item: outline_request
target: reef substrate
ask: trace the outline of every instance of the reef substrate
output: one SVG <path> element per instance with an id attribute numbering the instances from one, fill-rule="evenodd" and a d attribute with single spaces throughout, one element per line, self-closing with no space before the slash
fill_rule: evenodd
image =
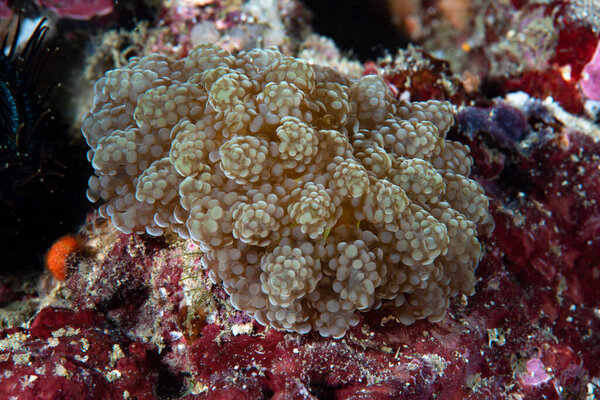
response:
<path id="1" fill-rule="evenodd" d="M 489 93 L 451 75 L 444 64 L 423 53 L 419 63 L 367 64 L 367 72 L 380 74 L 397 94 L 410 93 L 413 100 L 448 99 L 460 105 L 455 126 L 447 137 L 469 145 L 474 160 L 473 175 L 490 198 L 490 210 L 496 225 L 490 236 L 482 238 L 484 254 L 476 272 L 475 295 L 452 300 L 445 317 L 438 323 L 419 321 L 405 327 L 387 307 L 358 316 L 359 322 L 341 339 L 325 338 L 314 332 L 307 334 L 286 333 L 260 325 L 230 305 L 222 288 L 212 283 L 200 264 L 201 250 L 171 235 L 155 238 L 145 235 L 119 233 L 106 221 L 91 213 L 81 232 L 83 252 L 67 257 L 68 275 L 66 283 L 51 288 L 29 323 L 4 322 L 0 337 L 0 397 L 38 398 L 41 392 L 49 398 L 230 399 L 592 399 L 600 397 L 600 297 L 600 149 L 598 125 L 582 115 L 584 100 L 578 92 L 576 107 L 560 103 L 561 73 L 546 73 L 547 84 L 539 94 L 529 72 L 514 75 L 509 95 L 491 101 Z M 0 287 L 1 304 L 33 302 L 31 291 L 20 290 L 4 282 Z M 194 309 L 184 300 L 191 295 L 198 300 Z M 570 90 L 577 90 L 576 83 L 568 81 Z M 1 321 L 8 318 L 4 307 Z"/>
<path id="2" fill-rule="evenodd" d="M 104 392 L 107 397 L 209 399 L 237 398 L 320 399 L 427 399 L 435 395 L 445 398 L 579 398 L 596 393 L 600 368 L 594 355 L 600 351 L 598 304 L 599 256 L 600 146 L 592 136 L 560 123 L 545 104 L 532 100 L 522 111 L 505 102 L 486 107 L 465 107 L 458 115 L 458 127 L 450 134 L 471 145 L 480 182 L 492 197 L 490 208 L 497 225 L 490 238 L 483 239 L 485 254 L 477 271 L 478 280 L 475 295 L 453 303 L 441 323 L 417 322 L 409 327 L 399 324 L 386 308 L 360 316 L 360 322 L 341 340 L 326 339 L 316 334 L 298 335 L 264 328 L 227 304 L 225 293 L 205 279 L 205 308 L 191 312 L 183 302 L 185 275 L 201 274 L 199 249 L 183 246 L 172 237 L 158 238 L 116 232 L 107 222 L 90 217 L 85 236 L 89 254 L 70 261 L 71 274 L 66 284 L 73 292 L 67 308 L 50 307 L 39 312 L 28 328 L 13 328 L 2 331 L 2 394 L 27 398 L 40 391 L 64 395 L 91 396 Z M 524 132 L 508 141 L 501 133 L 510 127 L 509 132 Z M 501 113 L 505 117 L 499 125 L 490 116 Z"/>

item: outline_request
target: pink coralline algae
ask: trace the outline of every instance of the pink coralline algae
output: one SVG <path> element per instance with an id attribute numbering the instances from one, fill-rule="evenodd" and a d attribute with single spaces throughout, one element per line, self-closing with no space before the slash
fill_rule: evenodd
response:
<path id="1" fill-rule="evenodd" d="M 545 367 L 541 360 L 537 358 L 533 358 L 526 362 L 526 369 L 525 373 L 521 375 L 522 381 L 525 386 L 538 386 L 546 382 L 551 379 L 549 375 L 545 372 Z"/>
<path id="2" fill-rule="evenodd" d="M 91 310 L 76 312 L 64 309 L 46 308 L 40 312 L 29 329 L 17 329 L 5 330 L 0 337 L 0 369 L 2 373 L 0 388 L 0 398 L 39 399 L 70 399 L 99 398 L 112 399 L 127 392 L 132 398 L 147 399 L 156 397 L 149 397 L 159 377 L 153 364 L 152 356 L 143 345 L 131 341 L 113 329 L 103 317 Z"/>
<path id="3" fill-rule="evenodd" d="M 12 11 L 8 3 L 8 0 L 3 0 L 1 1 L 0 2 L 0 18 L 7 18 L 11 16 L 12 15 Z"/>
<path id="4" fill-rule="evenodd" d="M 48 9 L 58 14 L 59 16 L 73 19 L 86 20 L 98 16 L 103 16 L 112 13 L 113 9 L 113 0 L 36 0 L 36 3 L 40 6 Z"/>
<path id="5" fill-rule="evenodd" d="M 586 85 L 584 67 L 592 57 L 599 36 L 590 28 L 576 23 L 563 16 L 556 33 L 557 37 L 552 56 L 548 59 L 538 61 L 535 68 L 525 71 L 521 74 L 513 74 L 507 77 L 501 85 L 503 94 L 521 90 L 535 97 L 542 99 L 550 97 L 559 102 L 564 109 L 573 113 L 581 113 L 583 109 L 583 98 L 577 84 Z"/>
<path id="6" fill-rule="evenodd" d="M 600 100 L 600 42 L 599 42 L 593 57 L 591 61 L 587 64 L 585 66 L 583 70 L 583 76 L 580 82 L 581 87 L 585 95 L 589 98 L 593 100 Z"/>

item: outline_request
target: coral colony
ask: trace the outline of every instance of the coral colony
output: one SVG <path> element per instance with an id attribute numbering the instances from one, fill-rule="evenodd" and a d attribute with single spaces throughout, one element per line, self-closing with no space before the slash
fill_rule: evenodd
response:
<path id="1" fill-rule="evenodd" d="M 332 69 L 285 56 L 274 49 L 256 49 L 233 56 L 213 45 L 202 45 L 177 63 L 157 54 L 133 60 L 126 68 L 109 71 L 95 86 L 94 108 L 83 120 L 83 133 L 92 150 L 88 154 L 97 173 L 90 178 L 88 196 L 93 202 L 101 198 L 100 215 L 110 218 L 116 228 L 125 233 L 146 233 L 157 236 L 169 230 L 198 245 L 205 254 L 202 261 L 214 282 L 221 281 L 234 307 L 275 328 L 304 333 L 314 329 L 324 336 L 341 337 L 358 322 L 354 311 L 378 308 L 383 300 L 394 301 L 400 321 L 409 325 L 417 319 L 441 320 L 452 296 L 473 293 L 474 271 L 482 254 L 476 231 L 489 222 L 488 200 L 479 184 L 468 178 L 472 162 L 466 146 L 444 138 L 455 119 L 451 104 L 444 102 L 396 102 L 381 77 L 365 76 L 354 83 Z"/>
<path id="2" fill-rule="evenodd" d="M 126 15 L 141 15 L 158 6 L 151 2 L 138 14 L 138 2 L 33 1 L 30 10 L 53 11 L 67 38 L 90 23 L 95 32 L 106 29 L 94 52 L 71 75 L 87 72 L 88 87 L 75 86 L 82 99 L 71 127 L 86 150 L 91 171 L 86 194 L 93 205 L 79 232 L 57 234 L 42 259 L 48 270 L 32 283 L 0 278 L 0 399 L 350 400 L 443 399 L 600 399 L 600 113 L 600 12 L 584 2 L 507 1 L 484 5 L 478 1 L 406 2 L 406 8 L 389 6 L 405 34 L 421 43 L 364 64 L 343 57 L 332 41 L 311 32 L 303 4 L 292 0 L 172 0 L 163 4 L 152 21 L 141 22 L 136 30 L 104 28 Z M 0 0 L 0 16 L 16 12 L 10 3 Z M 84 194 L 84 184 L 71 189 Z"/>

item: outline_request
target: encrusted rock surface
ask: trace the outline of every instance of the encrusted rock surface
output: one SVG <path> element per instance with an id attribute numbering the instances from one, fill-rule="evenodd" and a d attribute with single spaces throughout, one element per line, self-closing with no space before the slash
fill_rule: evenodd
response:
<path id="1" fill-rule="evenodd" d="M 399 270 L 382 271 L 376 262 L 382 253 L 372 244 L 391 238 L 348 229 L 345 209 L 339 217 L 340 225 L 328 230 L 321 220 L 306 220 L 304 233 L 281 204 L 283 184 L 272 196 L 261 191 L 242 193 L 248 199 L 229 203 L 225 190 L 212 199 L 214 171 L 224 164 L 223 180 L 259 182 L 241 167 L 246 161 L 228 156 L 236 146 L 225 146 L 212 126 L 217 120 L 179 122 L 165 154 L 176 159 L 174 175 L 163 173 L 160 155 L 149 137 L 139 166 L 128 165 L 125 173 L 142 181 L 139 197 L 154 208 L 168 209 L 169 201 L 178 198 L 183 209 L 202 219 L 206 209 L 226 200 L 232 220 L 230 237 L 198 234 L 199 240 L 184 240 L 171 232 L 169 212 L 151 214 L 160 236 L 120 232 L 107 220 L 92 212 L 80 233 L 81 251 L 66 258 L 66 282 L 43 279 L 36 293 L 30 279 L 24 284 L 0 277 L 0 397 L 26 399 L 102 398 L 115 399 L 447 399 L 594 399 L 600 397 L 600 297 L 600 159 L 599 130 L 592 102 L 585 102 L 588 119 L 582 115 L 581 73 L 597 45 L 596 11 L 584 1 L 543 3 L 528 0 L 505 2 L 440 2 L 424 9 L 437 36 L 450 41 L 435 57 L 452 48 L 468 59 L 462 79 L 444 62 L 413 48 L 403 51 L 397 59 L 366 64 L 364 74 L 378 74 L 396 99 L 449 100 L 457 108 L 456 123 L 445 135 L 444 152 L 433 161 L 418 157 L 387 160 L 389 143 L 368 135 L 379 128 L 368 123 L 349 138 L 350 147 L 333 134 L 327 146 L 351 151 L 354 157 L 323 169 L 329 179 L 314 182 L 313 192 L 294 186 L 294 219 L 302 219 L 308 203 L 331 204 L 333 191 L 357 204 L 366 200 L 392 211 L 405 203 L 440 204 L 456 176 L 469 175 L 485 189 L 496 230 L 481 237 L 482 257 L 474 276 L 452 277 L 452 291 L 475 294 L 448 300 L 441 287 L 430 289 L 442 295 L 422 297 L 434 307 L 448 307 L 440 321 L 417 320 L 389 298 L 407 287 L 385 284 L 386 277 L 407 282 L 427 275 L 429 282 L 462 257 L 461 246 L 469 243 L 471 225 L 466 220 L 445 229 L 453 245 L 407 278 L 397 277 Z M 267 108 L 286 128 L 272 130 L 270 136 L 232 134 L 243 153 L 248 150 L 267 156 L 263 163 L 247 163 L 264 178 L 276 151 L 285 171 L 298 180 L 306 172 L 301 168 L 323 152 L 315 124 L 344 135 L 343 124 L 349 132 L 356 112 L 351 97 L 336 112 L 315 114 L 309 124 L 278 113 L 317 94 L 326 110 L 354 80 L 335 80 L 305 96 L 289 85 L 271 85 L 259 99 L 271 101 L 282 90 L 290 94 L 286 102 Z M 213 248 L 241 241 L 253 249 L 281 244 L 263 258 L 251 253 L 252 269 L 241 263 L 214 263 L 222 253 L 200 248 L 205 238 Z M 327 338 L 314 331 L 328 326 L 327 313 L 341 301 L 353 303 L 352 326 L 341 339 Z M 450 10 L 470 9 L 476 23 L 449 35 L 431 10 L 451 4 Z M 535 32 L 543 33 L 545 41 L 559 38 L 550 55 L 543 44 L 533 63 L 514 56 L 537 42 Z M 144 139 L 155 128 L 129 129 L 124 137 L 106 144 L 107 148 Z M 167 91 L 146 96 L 138 120 L 152 118 L 149 112 Z M 274 327 L 260 325 L 242 309 L 259 309 L 272 302 L 265 314 Z M 437 222 L 452 220 L 457 207 L 427 209 Z M 321 50 L 321 55 L 302 50 L 312 61 L 337 63 L 339 53 Z M 109 183 L 124 170 L 106 164 L 99 178 Z M 305 240 L 278 234 L 290 224 L 299 229 Z M 292 300 L 305 289 L 317 293 L 325 286 L 327 296 L 304 295 L 299 303 Z M 364 217 L 386 222 L 390 214 L 367 211 Z M 318 209 L 324 220 L 337 215 L 339 207 Z M 280 256 L 293 273 L 294 281 L 283 277 Z M 168 186 L 177 175 L 184 178 L 177 193 Z M 106 192 L 112 200 L 138 187 Z M 304 315 L 302 311 L 309 300 L 320 314 Z M 585 24 L 568 16 L 577 7 L 585 17 Z M 209 0 L 210 6 L 196 9 L 203 13 L 226 2 Z M 135 95 L 123 109 L 135 116 Z M 517 23 L 544 14 L 544 23 Z M 169 88 L 173 82 L 160 77 L 157 85 Z M 374 141 L 377 146 L 355 145 L 357 140 Z M 411 174 L 397 174 L 383 182 L 395 168 Z M 499 66 L 509 78 L 494 78 Z M 317 80 L 336 76 L 315 71 Z M 226 123 L 245 123 L 243 118 L 232 117 Z M 137 157 L 130 147 L 122 159 Z M 500 53 L 504 63 L 485 56 Z M 526 70 L 509 70 L 516 61 Z M 321 248 L 327 258 L 309 253 Z M 176 227 L 187 229 L 186 220 L 180 219 Z M 173 6 L 182 16 L 190 9 Z M 189 48 L 183 45 L 176 54 L 186 54 Z M 155 176 L 168 184 L 153 185 Z M 409 149 L 401 143 L 393 152 Z M 209 164 L 196 163 L 208 155 Z M 369 226 L 364 218 L 357 228 Z"/>
<path id="2" fill-rule="evenodd" d="M 432 397 L 483 399 L 594 398 L 598 393 L 600 367 L 595 356 L 599 352 L 600 306 L 597 294 L 600 271 L 598 250 L 600 201 L 598 143 L 588 136 L 557 125 L 557 134 L 535 130 L 526 121 L 538 114 L 522 115 L 513 122 L 527 132 L 523 140 L 532 141 L 526 150 L 519 141 L 510 154 L 503 135 L 496 140 L 497 126 L 483 124 L 481 111 L 477 108 L 460 111 L 460 127 L 452 135 L 470 144 L 474 152 L 474 167 L 483 174 L 481 182 L 494 197 L 490 207 L 497 227 L 483 243 L 487 249 L 478 268 L 475 294 L 464 301 L 452 303 L 441 322 L 418 321 L 408 327 L 398 322 L 393 305 L 357 315 L 358 323 L 340 340 L 325 338 L 316 333 L 292 334 L 262 327 L 231 306 L 220 285 L 212 284 L 201 262 L 202 252 L 194 245 L 184 245 L 175 237 L 160 238 L 116 232 L 108 223 L 92 218 L 86 226 L 84 246 L 86 253 L 70 261 L 69 275 L 63 295 L 80 311 L 46 308 L 36 315 L 27 328 L 6 328 L 0 335 L 0 386 L 6 395 L 27 399 L 48 393 L 48 399 L 58 399 L 65 394 L 102 394 L 107 398 L 124 398 L 125 391 L 142 399 L 221 399 L 225 398 L 280 399 L 428 399 Z M 493 126 L 471 137 L 471 126 Z M 85 340 L 95 345 L 83 352 Z"/>

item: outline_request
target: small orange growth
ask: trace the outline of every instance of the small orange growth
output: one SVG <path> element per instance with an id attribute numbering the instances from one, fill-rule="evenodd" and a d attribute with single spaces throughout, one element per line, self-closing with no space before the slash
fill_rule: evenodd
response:
<path id="1" fill-rule="evenodd" d="M 77 239 L 71 235 L 65 235 L 57 240 L 52 246 L 46 255 L 45 262 L 46 260 L 46 266 L 57 280 L 64 280 L 66 277 L 66 261 L 68 256 L 76 252 L 79 247 L 79 243 Z"/>
<path id="2" fill-rule="evenodd" d="M 467 92 L 468 93 L 473 93 L 479 91 L 481 84 L 481 80 L 479 76 L 467 70 L 467 71 L 464 72 L 461 80 L 463 84 L 463 86 Z"/>
<path id="3" fill-rule="evenodd" d="M 569 149 L 570 145 L 570 139 L 567 133 L 561 135 L 555 140 L 557 140 L 557 144 L 561 147 L 561 149 L 565 151 Z"/>

